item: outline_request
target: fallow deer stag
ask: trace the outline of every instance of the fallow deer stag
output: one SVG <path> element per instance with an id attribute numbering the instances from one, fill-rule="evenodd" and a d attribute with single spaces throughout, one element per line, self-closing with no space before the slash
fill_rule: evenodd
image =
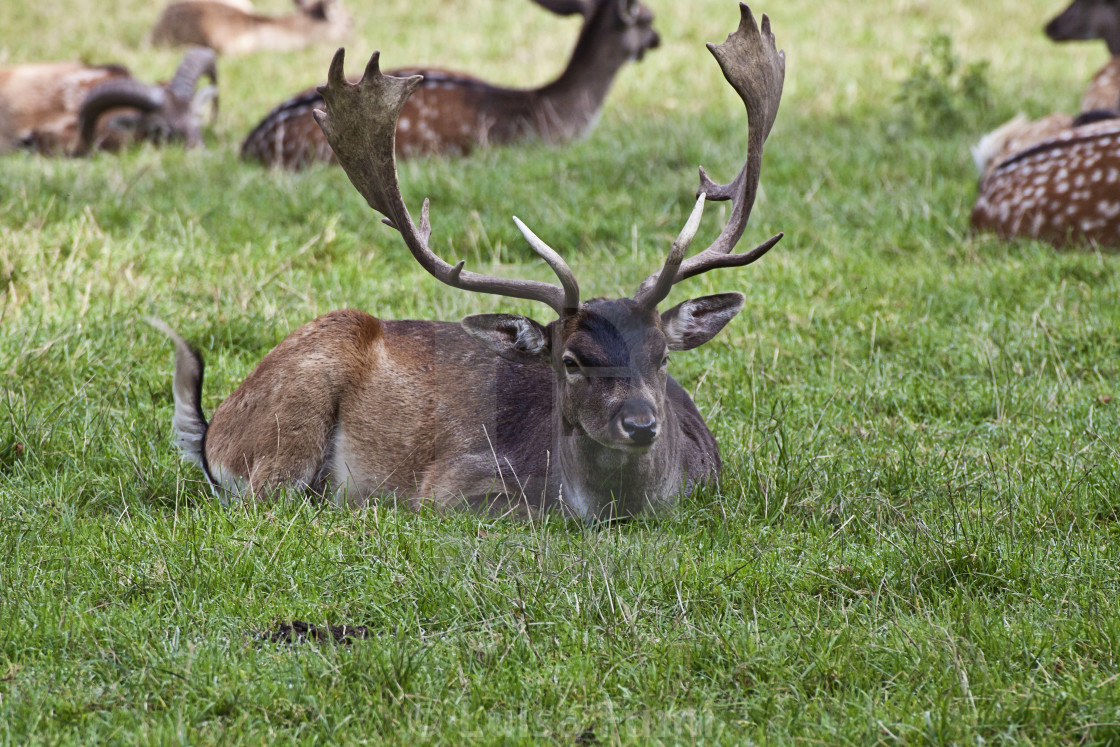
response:
<path id="1" fill-rule="evenodd" d="M 539 5 L 559 15 L 583 14 L 585 21 L 566 69 L 556 80 L 538 89 L 512 89 L 492 85 L 466 74 L 421 68 L 407 68 L 388 72 L 396 76 L 423 75 L 423 81 L 402 111 L 397 130 L 397 153 L 401 158 L 434 153 L 465 153 L 477 146 L 494 145 L 535 138 L 554 143 L 582 137 L 594 127 L 610 87 L 618 71 L 630 60 L 640 60 L 646 51 L 659 45 L 659 36 L 652 28 L 653 12 L 639 0 L 533 0 Z M 299 169 L 316 162 L 337 162 L 330 146 L 313 118 L 313 111 L 323 105 L 322 94 L 311 88 L 278 105 L 248 134 L 240 149 L 243 158 L 290 169 Z"/>
<path id="2" fill-rule="evenodd" d="M 219 0 L 185 0 L 166 7 L 151 32 L 151 43 L 158 45 L 198 45 L 211 48 L 223 54 L 235 55 L 261 50 L 284 51 L 298 49 L 314 43 L 341 40 L 348 36 L 352 20 L 337 0 L 295 0 L 297 11 L 289 15 L 273 17 L 260 15 L 233 3 Z"/>
<path id="3" fill-rule="evenodd" d="M 748 8 L 742 4 L 740 27 L 721 45 L 708 46 L 746 106 L 749 128 L 747 161 L 731 184 L 715 184 L 701 168 L 699 199 L 660 271 L 644 279 L 633 298 L 581 300 L 577 279 L 559 255 L 514 218 L 530 246 L 551 266 L 561 285 L 481 275 L 447 263 L 431 252 L 428 201 L 424 202 L 418 226 L 403 203 L 396 171 L 393 140 L 399 114 L 422 77 L 399 78 L 382 75 L 375 52 L 357 85 L 344 79 L 342 49 L 335 55 L 323 94 L 327 111 L 316 116 L 352 183 L 389 226 L 399 231 L 415 259 L 434 277 L 456 289 L 541 301 L 559 316 L 547 325 L 510 313 L 470 315 L 459 324 L 429 321 L 382 321 L 354 309 L 329 313 L 296 330 L 272 351 L 206 423 L 201 409 L 202 359 L 163 323 L 154 322 L 175 339 L 174 424 L 181 448 L 216 487 L 258 493 L 286 483 L 332 494 L 340 501 L 361 502 L 376 496 L 398 496 L 411 504 L 464 505 L 520 511 L 560 510 L 587 520 L 626 516 L 671 504 L 677 494 L 715 479 L 722 468 L 718 446 L 688 394 L 667 372 L 668 352 L 692 349 L 708 341 L 740 311 L 745 299 L 739 292 L 690 299 L 660 314 L 655 309 L 677 282 L 709 270 L 751 264 L 778 242 L 781 233 L 742 255 L 732 253 L 746 226 L 757 193 L 763 147 L 780 103 L 785 63 L 764 15 L 760 29 Z M 706 200 L 732 200 L 729 223 L 707 249 L 686 260 Z"/>
<path id="4" fill-rule="evenodd" d="M 217 75 L 213 50 L 196 48 L 187 52 L 170 82 L 162 85 L 144 83 L 134 78 L 125 67 L 113 65 L 93 66 L 78 62 L 59 62 L 27 64 L 0 70 L 0 152 L 24 148 L 45 153 L 82 154 L 92 150 L 115 150 L 138 140 L 155 141 L 180 140 L 190 147 L 201 143 L 201 123 L 207 108 L 217 100 Z M 212 85 L 199 89 L 197 84 L 204 74 L 210 78 Z"/>

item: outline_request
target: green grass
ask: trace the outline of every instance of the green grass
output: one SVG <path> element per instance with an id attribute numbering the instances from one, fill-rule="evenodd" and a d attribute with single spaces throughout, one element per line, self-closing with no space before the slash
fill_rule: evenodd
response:
<path id="1" fill-rule="evenodd" d="M 0 163 L 0 737 L 6 743 L 560 742 L 1113 743 L 1120 741 L 1120 288 L 1115 256 L 971 235 L 966 227 L 976 182 L 967 146 L 1008 116 L 1073 109 L 1104 47 L 1049 45 L 1038 29 L 1060 2 L 828 3 L 792 0 L 765 6 L 789 59 L 785 99 L 766 152 L 762 193 L 745 242 L 785 230 L 787 238 L 757 266 L 690 279 L 673 298 L 741 288 L 748 307 L 713 343 L 671 364 L 715 430 L 726 464 L 721 487 L 687 497 L 672 514 L 599 529 L 555 519 L 533 524 L 378 507 L 343 511 L 291 495 L 270 502 L 221 504 L 171 446 L 170 345 L 141 319 L 156 313 L 201 347 L 208 363 L 204 405 L 211 411 L 285 334 L 322 312 L 350 305 L 389 318 L 441 318 L 498 309 L 546 316 L 541 306 L 450 291 L 420 271 L 337 169 L 275 174 L 236 161 L 238 140 L 276 101 L 324 76 L 331 49 L 221 60 L 222 114 L 203 151 L 150 148 L 74 161 L 11 155 Z M 435 250 L 480 268 L 547 280 L 508 218 L 515 212 L 568 257 L 589 295 L 627 294 L 659 263 L 691 206 L 697 164 L 728 180 L 744 157 L 746 117 L 701 42 L 722 40 L 738 20 L 733 1 L 654 2 L 665 45 L 621 74 L 598 131 L 568 148 L 523 147 L 404 164 L 401 179 L 410 206 L 431 195 Z M 347 45 L 351 67 L 379 47 L 386 66 L 430 61 L 512 83 L 541 82 L 556 70 L 577 29 L 523 3 L 383 3 L 353 5 L 358 38 Z M 0 62 L 80 57 L 125 62 L 149 80 L 170 74 L 179 55 L 142 44 L 156 4 L 0 3 Z M 906 86 L 936 34 L 947 34 L 961 64 L 986 61 L 987 98 L 969 99 L 936 75 L 916 100 Z M 348 645 L 271 643 L 257 635 L 291 619 L 368 626 L 375 635 Z M 936 102 L 951 112 L 908 109 L 900 100 Z M 717 206 L 697 242 L 718 232 Z"/>

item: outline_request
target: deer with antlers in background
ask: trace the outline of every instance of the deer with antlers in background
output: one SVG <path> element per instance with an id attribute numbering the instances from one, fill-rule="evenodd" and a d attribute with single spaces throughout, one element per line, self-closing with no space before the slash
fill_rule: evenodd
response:
<path id="1" fill-rule="evenodd" d="M 180 140 L 190 147 L 201 143 L 201 123 L 205 112 L 217 98 L 215 55 L 211 49 L 197 48 L 188 51 L 171 80 L 163 85 L 144 83 L 134 78 L 125 67 L 114 65 L 93 66 L 78 62 L 31 63 L 0 70 L 0 153 L 18 149 L 28 149 L 44 153 L 82 154 L 94 150 L 116 150 L 131 142 Z M 204 75 L 210 78 L 212 85 L 199 89 L 198 82 Z"/>
<path id="2" fill-rule="evenodd" d="M 397 155 L 403 157 L 437 153 L 468 153 L 472 148 L 536 138 L 555 144 L 583 136 L 594 127 L 616 74 L 629 60 L 640 60 L 646 51 L 659 45 L 651 10 L 639 0 L 533 0 L 539 5 L 559 15 L 582 15 L 585 21 L 565 71 L 554 81 L 537 89 L 515 89 L 496 86 L 465 74 L 424 68 L 404 68 L 387 73 L 399 77 L 422 75 L 423 80 L 405 104 L 397 125 Z M 314 120 L 313 111 L 323 106 L 322 94 L 311 88 L 278 105 L 248 134 L 241 147 L 242 158 L 290 169 L 299 169 L 316 162 L 337 162 L 332 149 Z"/>
<path id="3" fill-rule="evenodd" d="M 354 309 L 327 313 L 292 333 L 273 350 L 206 422 L 201 409 L 202 358 L 162 322 L 152 320 L 176 342 L 174 426 L 182 449 L 217 488 L 260 494 L 283 484 L 304 487 L 356 504 L 377 496 L 397 496 L 412 504 L 461 505 L 530 511 L 559 510 L 588 520 L 629 516 L 672 504 L 676 495 L 717 478 L 722 467 L 718 445 L 686 391 L 667 373 L 668 352 L 689 350 L 707 342 L 741 310 L 745 296 L 728 292 L 689 300 L 660 313 L 656 309 L 676 283 L 706 271 L 753 263 L 782 238 L 780 233 L 747 253 L 732 253 L 744 231 L 757 193 L 764 145 L 779 107 L 786 66 L 764 15 L 760 29 L 744 4 L 739 27 L 722 45 L 709 45 L 725 76 L 746 104 L 749 127 L 747 161 L 731 184 L 715 184 L 702 169 L 698 201 L 660 271 L 645 278 L 632 298 L 581 300 L 577 279 L 561 257 L 515 218 L 524 237 L 557 275 L 560 285 L 477 274 L 443 261 L 431 251 L 428 202 L 415 224 L 401 196 L 394 157 L 394 135 L 401 110 L 422 79 L 383 76 L 375 52 L 357 85 L 344 79 L 342 49 L 333 59 L 318 120 L 354 186 L 401 236 L 420 266 L 442 282 L 457 289 L 541 301 L 558 315 L 546 325 L 511 313 L 468 315 L 459 324 L 430 321 L 383 321 Z M 729 222 L 709 248 L 685 258 L 707 200 L 732 200 Z"/>
<path id="4" fill-rule="evenodd" d="M 342 40 L 349 35 L 352 19 L 337 0 L 294 0 L 297 12 L 282 16 L 266 16 L 255 13 L 251 8 L 225 0 L 182 0 L 166 7 L 151 32 L 151 43 L 164 46 L 197 45 L 211 48 L 223 54 L 236 55 L 262 50 L 285 51 L 299 49 L 314 43 Z"/>

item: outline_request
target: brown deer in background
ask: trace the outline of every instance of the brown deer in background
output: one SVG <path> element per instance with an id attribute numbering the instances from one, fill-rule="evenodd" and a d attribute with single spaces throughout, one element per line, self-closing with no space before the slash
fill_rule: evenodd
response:
<path id="1" fill-rule="evenodd" d="M 465 153 L 476 147 L 536 138 L 549 142 L 561 142 L 583 136 L 595 126 L 607 94 L 618 71 L 630 60 L 640 60 L 646 51 L 659 45 L 659 35 L 652 29 L 653 12 L 639 0 L 534 0 L 537 4 L 559 15 L 583 14 L 585 20 L 576 45 L 565 71 L 554 81 L 538 89 L 513 89 L 492 85 L 465 74 L 421 68 L 396 69 L 388 73 L 397 76 L 423 75 L 423 81 L 402 111 L 396 135 L 399 157 L 438 153 Z M 241 146 L 241 157 L 296 170 L 318 161 L 337 162 L 330 146 L 313 118 L 313 111 L 323 105 L 322 95 L 312 88 L 275 107 L 250 133 Z"/>
<path id="2" fill-rule="evenodd" d="M 686 392 L 667 372 L 668 351 L 690 350 L 708 341 L 740 311 L 745 299 L 739 292 L 690 299 L 660 314 L 656 309 L 676 283 L 711 269 L 751 264 L 777 243 L 780 233 L 746 254 L 732 253 L 746 226 L 757 192 L 764 144 L 781 100 L 785 61 L 763 16 L 761 30 L 744 4 L 739 28 L 722 44 L 708 46 L 746 106 L 749 126 L 747 161 L 731 184 L 716 184 L 701 170 L 699 199 L 660 271 L 645 278 L 633 298 L 581 300 L 577 280 L 560 256 L 514 218 L 527 241 L 555 272 L 561 284 L 485 276 L 445 262 L 431 251 L 427 200 L 416 225 L 402 199 L 396 172 L 394 140 L 398 116 L 423 79 L 383 76 L 375 52 L 357 85 L 344 79 L 342 50 L 335 56 L 323 94 L 326 110 L 315 115 L 353 184 L 391 228 L 398 230 L 415 259 L 438 280 L 457 289 L 541 301 L 558 315 L 547 325 L 512 314 L 471 314 L 459 324 L 429 321 L 383 321 L 356 310 L 330 312 L 295 331 L 271 351 L 207 423 L 201 409 L 202 359 L 163 323 L 155 321 L 176 343 L 174 428 L 186 457 L 200 466 L 215 488 L 259 494 L 281 485 L 304 487 L 356 504 L 382 495 L 403 498 L 410 504 L 461 505 L 519 511 L 558 510 L 587 519 L 628 516 L 671 504 L 677 494 L 716 479 L 722 469 L 718 445 Z M 706 200 L 732 200 L 729 223 L 707 249 L 686 260 Z"/>
<path id="3" fill-rule="evenodd" d="M 1080 115 L 1053 114 L 1031 122 L 1020 116 L 984 137 L 973 151 L 981 176 L 979 194 L 971 216 L 972 225 L 979 230 L 991 230 L 1003 237 L 1020 236 L 1038 238 L 1060 245 L 1069 241 L 1090 242 L 1103 246 L 1120 246 L 1120 118 L 1120 28 L 1120 3 L 1115 0 L 1076 0 L 1044 27 L 1048 36 L 1056 41 L 1103 39 L 1114 58 L 1094 76 L 1082 99 Z"/>
<path id="4" fill-rule="evenodd" d="M 200 127 L 205 110 L 217 100 L 217 76 L 214 51 L 197 47 L 187 52 L 171 81 L 164 85 L 148 84 L 135 79 L 126 68 L 114 65 L 93 66 L 78 62 L 33 63 L 0 70 L 0 152 L 24 148 L 46 153 L 82 154 L 92 150 L 115 150 L 138 140 L 155 141 L 180 140 L 190 147 L 201 143 Z M 215 84 L 198 90 L 198 82 L 204 74 Z"/>
<path id="5" fill-rule="evenodd" d="M 151 31 L 151 43 L 158 45 L 198 45 L 211 48 L 223 54 L 237 55 L 260 50 L 284 51 L 298 49 L 317 42 L 338 41 L 348 37 L 352 20 L 336 0 L 294 0 L 298 10 L 290 15 L 273 17 L 260 15 L 230 2 L 202 0 L 185 0 L 167 6 Z"/>
<path id="6" fill-rule="evenodd" d="M 1020 151 L 988 167 L 980 183 L 979 194 L 971 216 L 972 225 L 977 229 L 993 231 L 1005 238 L 1017 236 L 1039 238 L 1058 245 L 1070 242 L 1090 242 L 1103 246 L 1120 246 L 1120 119 L 1110 119 L 1071 128 Z"/>

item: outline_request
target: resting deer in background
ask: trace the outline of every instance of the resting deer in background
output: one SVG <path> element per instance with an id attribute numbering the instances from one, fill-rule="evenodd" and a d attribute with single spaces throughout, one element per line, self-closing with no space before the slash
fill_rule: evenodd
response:
<path id="1" fill-rule="evenodd" d="M 1017 152 L 987 167 L 980 183 L 978 198 L 972 212 L 971 223 L 976 229 L 993 231 L 1005 238 L 1017 236 L 1039 238 L 1058 245 L 1070 242 L 1090 242 L 1103 246 L 1120 247 L 1120 119 L 1109 119 L 1072 128 Z"/>
<path id="2" fill-rule="evenodd" d="M 211 48 L 223 54 L 237 55 L 260 50 L 284 51 L 298 49 L 317 42 L 338 41 L 348 37 L 352 20 L 336 0 L 295 0 L 297 12 L 284 16 L 271 17 L 260 15 L 231 2 L 200 0 L 187 0 L 169 5 L 157 21 L 151 33 L 151 43 L 158 45 L 199 45 Z"/>
<path id="3" fill-rule="evenodd" d="M 93 66 L 78 62 L 33 63 L 0 70 L 0 152 L 18 149 L 29 149 L 45 153 L 83 154 L 91 150 L 115 150 L 138 140 L 154 141 L 180 140 L 190 147 L 201 143 L 200 127 L 205 110 L 217 100 L 217 75 L 213 50 L 197 48 L 187 52 L 171 81 L 163 85 L 144 83 L 133 78 L 126 68 L 114 65 Z M 208 76 L 213 85 L 198 90 L 198 82 L 203 75 Z"/>
<path id="4" fill-rule="evenodd" d="M 554 81 L 538 89 L 512 89 L 492 85 L 466 74 L 421 68 L 396 69 L 388 73 L 395 76 L 423 75 L 423 81 L 402 111 L 396 135 L 399 157 L 438 153 L 468 153 L 472 148 L 535 138 L 555 143 L 584 136 L 594 127 L 616 73 L 630 60 L 640 60 L 646 51 L 659 45 L 659 36 L 652 28 L 653 12 L 639 0 L 533 0 L 539 5 L 559 15 L 583 14 L 585 20 L 576 45 L 565 71 Z M 330 146 L 313 118 L 313 111 L 323 105 L 322 95 L 312 88 L 277 106 L 251 131 L 241 146 L 241 157 L 291 169 L 299 169 L 318 161 L 337 162 Z"/>
<path id="5" fill-rule="evenodd" d="M 1120 246 L 1120 119 L 1120 20 L 1120 3 L 1116 0 L 1076 0 L 1044 27 L 1047 35 L 1055 41 L 1103 39 L 1114 58 L 1094 76 L 1082 99 L 1080 115 L 1053 114 L 1031 122 L 1021 115 L 984 137 L 973 151 L 981 176 L 979 194 L 970 219 L 974 228 L 993 231 L 1004 237 L 1022 236 L 1042 239 L 1060 245 L 1068 241 L 1089 242 L 1104 246 Z"/>
<path id="6" fill-rule="evenodd" d="M 383 214 L 427 272 L 453 288 L 545 302 L 558 316 L 546 325 L 512 314 L 471 314 L 459 324 L 430 321 L 383 321 L 356 310 L 330 312 L 295 331 L 271 351 L 207 423 L 200 408 L 203 366 L 200 356 L 164 324 L 155 321 L 176 343 L 174 424 L 182 450 L 216 488 L 260 494 L 281 485 L 304 487 L 356 504 L 378 496 L 397 496 L 412 504 L 461 505 L 530 511 L 559 510 L 587 519 L 628 516 L 671 504 L 677 494 L 716 479 L 722 467 L 718 445 L 686 392 L 667 372 L 668 352 L 692 349 L 708 341 L 740 311 L 745 299 L 739 292 L 690 299 L 660 314 L 656 309 L 676 283 L 711 269 L 751 264 L 778 242 L 781 233 L 743 255 L 732 253 L 746 226 L 757 192 L 764 144 L 780 104 L 785 62 L 763 15 L 761 32 L 749 9 L 742 4 L 740 27 L 721 45 L 707 45 L 746 106 L 749 127 L 747 161 L 731 184 L 715 184 L 701 168 L 699 199 L 660 271 L 644 279 L 633 298 L 581 300 L 577 279 L 559 255 L 514 218 L 527 241 L 556 273 L 561 285 L 481 275 L 447 263 L 431 252 L 427 200 L 416 225 L 401 196 L 393 155 L 397 118 L 422 77 L 395 78 L 381 74 L 375 52 L 357 85 L 344 79 L 342 49 L 334 58 L 323 94 L 326 110 L 316 116 L 348 176 L 373 209 Z M 706 200 L 732 200 L 729 223 L 707 249 L 686 260 Z"/>

